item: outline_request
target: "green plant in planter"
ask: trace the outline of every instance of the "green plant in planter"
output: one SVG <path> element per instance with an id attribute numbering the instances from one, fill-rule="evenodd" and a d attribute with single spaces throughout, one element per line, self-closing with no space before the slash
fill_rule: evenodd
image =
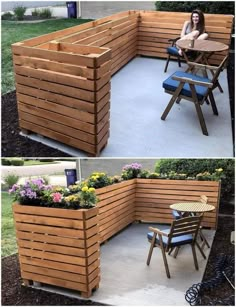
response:
<path id="1" fill-rule="evenodd" d="M 121 177 L 125 180 L 134 179 L 132 178 L 137 178 L 141 172 L 142 166 L 141 164 L 137 163 L 131 163 L 133 164 L 129 164 L 125 165 L 122 169 L 122 172 Z"/>
<path id="2" fill-rule="evenodd" d="M 97 188 L 101 188 L 112 184 L 112 179 L 106 173 L 100 172 L 95 172 L 90 175 L 90 177 L 83 183 L 82 184 L 82 188 L 85 185 L 89 187 L 97 189 Z"/>
<path id="3" fill-rule="evenodd" d="M 153 172 L 149 174 L 148 179 L 159 179 L 161 176 L 159 173 Z"/>
<path id="4" fill-rule="evenodd" d="M 144 178 L 149 178 L 150 174 L 151 174 L 150 171 L 146 170 L 141 170 L 138 176 L 140 178 L 146 179 Z"/>
<path id="5" fill-rule="evenodd" d="M 95 188 L 91 187 L 89 188 L 88 186 L 84 186 L 81 191 L 80 194 L 80 205 L 87 208 L 94 207 L 98 200 L 98 199 L 95 192 Z"/>

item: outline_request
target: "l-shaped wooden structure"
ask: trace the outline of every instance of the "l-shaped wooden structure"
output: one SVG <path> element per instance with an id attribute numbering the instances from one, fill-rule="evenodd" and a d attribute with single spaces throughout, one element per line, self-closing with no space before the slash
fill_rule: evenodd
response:
<path id="1" fill-rule="evenodd" d="M 166 58 L 166 48 L 169 44 L 167 39 L 178 37 L 184 21 L 189 19 L 190 13 L 145 11 L 126 11 L 107 17 L 69 28 L 17 43 L 12 45 L 20 129 L 27 133 L 34 132 L 87 152 L 90 156 L 98 156 L 107 143 L 109 138 L 110 104 L 110 80 L 112 75 L 136 56 L 146 56 Z M 229 15 L 205 14 L 206 28 L 209 34 L 209 39 L 222 42 L 229 46 L 231 39 L 233 16 Z M 210 60 L 210 64 L 219 64 L 226 52 L 214 54 Z"/>
<path id="2" fill-rule="evenodd" d="M 178 180 L 156 179 L 144 179 L 138 178 L 125 181 L 95 190 L 99 200 L 96 208 L 75 210 L 41 207 L 37 206 L 26 206 L 15 204 L 13 208 L 19 258 L 22 277 L 25 285 L 29 285 L 33 282 L 38 282 L 80 291 L 82 296 L 87 297 L 92 296 L 92 290 L 99 287 L 100 275 L 100 244 L 113 236 L 130 224 L 136 221 L 150 222 L 170 224 L 173 219 L 171 212 L 170 205 L 177 202 L 197 202 L 200 195 L 206 195 L 210 204 L 214 206 L 215 210 L 204 214 L 202 225 L 217 230 L 217 225 L 220 196 L 220 182 L 214 181 Z"/>

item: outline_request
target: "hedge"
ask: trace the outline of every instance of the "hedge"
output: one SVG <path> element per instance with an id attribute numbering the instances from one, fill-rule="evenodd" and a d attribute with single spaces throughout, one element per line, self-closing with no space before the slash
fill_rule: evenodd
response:
<path id="1" fill-rule="evenodd" d="M 229 14 L 234 15 L 235 9 L 235 5 L 234 1 L 229 1 L 225 2 L 215 1 L 214 2 L 210 1 L 163 1 L 165 2 L 159 1 L 155 1 L 156 10 L 160 11 L 164 11 L 185 12 L 190 12 L 195 9 L 199 9 L 201 10 L 205 13 L 212 14 Z"/>
<path id="2" fill-rule="evenodd" d="M 221 181 L 221 195 L 222 199 L 227 199 L 234 193 L 235 185 L 235 171 L 234 173 L 235 166 L 234 159 L 160 159 L 156 164 L 155 168 L 155 172 L 160 173 L 168 173 L 172 171 L 179 173 L 183 173 L 187 174 L 187 177 L 195 177 L 197 174 L 206 172 L 213 173 L 217 169 L 222 168 L 224 175 Z"/>

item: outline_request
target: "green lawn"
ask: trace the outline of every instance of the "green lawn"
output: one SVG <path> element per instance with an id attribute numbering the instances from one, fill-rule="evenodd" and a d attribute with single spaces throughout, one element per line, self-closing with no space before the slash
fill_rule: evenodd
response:
<path id="1" fill-rule="evenodd" d="M 2 204 L 2 230 L 1 245 L 2 257 L 10 255 L 17 252 L 17 248 L 15 234 L 12 209 L 12 197 L 6 192 L 2 192 L 2 198 L 1 196 Z"/>
<path id="2" fill-rule="evenodd" d="M 24 161 L 24 166 L 30 166 L 39 165 L 52 164 L 56 164 L 60 163 L 56 161 L 52 162 L 43 162 L 36 160 L 28 160 Z"/>
<path id="3" fill-rule="evenodd" d="M 85 19 L 57 19 L 55 20 L 50 20 L 38 23 L 21 23 L 10 21 L 2 21 L 1 26 L 2 26 L 1 37 L 1 48 L 2 56 L 1 54 L 2 64 L 2 95 L 15 89 L 14 80 L 13 69 L 11 48 L 11 44 L 27 39 L 66 28 L 90 21 Z"/>

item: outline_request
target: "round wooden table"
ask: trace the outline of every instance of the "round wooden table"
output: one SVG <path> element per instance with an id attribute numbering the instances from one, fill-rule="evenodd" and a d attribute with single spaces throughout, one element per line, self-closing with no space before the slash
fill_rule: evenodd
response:
<path id="1" fill-rule="evenodd" d="M 200 202 L 183 202 L 181 203 L 177 203 L 170 205 L 170 208 L 177 211 L 187 213 L 203 213 L 212 211 L 216 208 L 214 206 Z"/>
<path id="2" fill-rule="evenodd" d="M 184 50 L 187 49 L 191 51 L 208 52 L 212 53 L 216 52 L 220 52 L 230 49 L 228 48 L 230 47 L 225 44 L 220 42 L 208 40 L 202 40 L 198 39 L 194 40 L 194 46 L 190 48 L 190 44 L 191 40 L 181 40 L 181 39 L 176 42 L 177 47 Z"/>

